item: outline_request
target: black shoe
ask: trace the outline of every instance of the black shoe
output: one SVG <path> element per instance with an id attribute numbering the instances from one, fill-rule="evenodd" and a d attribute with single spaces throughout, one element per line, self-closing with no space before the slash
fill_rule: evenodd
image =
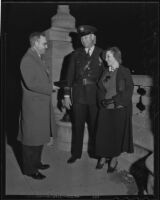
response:
<path id="1" fill-rule="evenodd" d="M 67 163 L 71 163 L 70 164 L 75 162 L 78 158 L 79 157 L 70 157 L 67 162 Z"/>
<path id="2" fill-rule="evenodd" d="M 43 170 L 47 169 L 51 166 L 48 164 L 43 164 L 39 166 L 38 169 Z"/>
<path id="3" fill-rule="evenodd" d="M 102 163 L 101 164 L 101 159 L 99 159 L 96 166 L 96 169 L 102 169 L 106 162 L 106 161 Z"/>
<path id="4" fill-rule="evenodd" d="M 105 164 L 106 163 L 97 163 L 96 168 L 97 169 L 102 169 Z"/>
<path id="5" fill-rule="evenodd" d="M 41 180 L 47 177 L 39 172 L 37 172 L 35 173 L 30 175 L 26 175 L 32 177 L 34 179 Z"/>
<path id="6" fill-rule="evenodd" d="M 110 162 L 110 158 L 105 158 L 105 162 L 101 163 L 101 159 L 98 159 L 97 166 L 96 164 L 96 169 L 102 169 L 105 164 Z"/>
<path id="7" fill-rule="evenodd" d="M 107 174 L 108 173 L 113 173 L 115 171 L 118 164 L 118 161 L 116 161 L 116 163 L 114 167 L 110 166 L 110 164 L 111 160 L 108 164 Z"/>

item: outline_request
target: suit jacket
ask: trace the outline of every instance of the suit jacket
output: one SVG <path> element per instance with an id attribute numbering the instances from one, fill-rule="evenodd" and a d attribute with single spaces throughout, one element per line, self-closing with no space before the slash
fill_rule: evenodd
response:
<path id="1" fill-rule="evenodd" d="M 71 58 L 68 69 L 68 71 L 66 79 L 68 82 L 68 87 L 65 88 L 65 94 L 71 94 L 71 88 L 72 90 L 72 97 L 73 103 L 92 104 L 96 104 L 97 86 L 98 81 L 103 70 L 103 63 L 100 57 L 100 55 L 102 51 L 102 49 L 95 47 L 93 52 L 91 56 L 87 55 L 84 48 L 80 48 L 73 52 Z M 95 82 L 95 84 L 89 84 L 84 86 L 82 83 L 82 79 L 84 79 L 85 78 L 89 79 Z"/>
<path id="2" fill-rule="evenodd" d="M 22 86 L 22 109 L 20 119 L 20 125 L 18 138 L 23 144 L 28 145 L 34 146 L 41 145 L 49 141 L 50 133 L 50 125 L 51 105 L 51 101 L 52 85 L 46 72 L 46 68 L 44 64 L 36 52 L 31 49 L 29 49 L 22 59 L 20 67 L 22 78 L 21 84 Z"/>

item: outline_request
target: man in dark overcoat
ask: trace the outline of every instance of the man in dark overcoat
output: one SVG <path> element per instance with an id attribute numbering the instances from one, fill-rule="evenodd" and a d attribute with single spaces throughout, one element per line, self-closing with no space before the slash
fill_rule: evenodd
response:
<path id="1" fill-rule="evenodd" d="M 22 59 L 20 67 L 22 78 L 21 82 L 22 88 L 22 107 L 20 117 L 20 122 L 18 140 L 20 140 L 22 144 L 23 168 L 23 173 L 35 179 L 41 180 L 46 177 L 37 170 L 41 169 L 45 169 L 49 168 L 49 165 L 41 163 L 41 157 L 43 145 L 49 141 L 51 128 L 51 97 L 52 91 L 58 88 L 52 84 L 47 73 L 45 64 L 42 60 L 40 56 L 44 54 L 47 47 L 47 41 L 45 35 L 37 32 L 30 35 L 30 40 L 31 48 L 29 48 L 27 52 Z"/>
<path id="2" fill-rule="evenodd" d="M 78 26 L 78 32 L 80 36 L 83 47 L 78 49 L 73 52 L 71 58 L 70 63 L 68 69 L 67 77 L 68 85 L 65 89 L 64 101 L 67 108 L 69 109 L 72 104 L 72 109 L 73 113 L 72 117 L 73 121 L 72 143 L 71 152 L 72 156 L 69 158 L 68 163 L 73 163 L 79 158 L 81 158 L 83 143 L 84 130 L 85 126 L 85 122 L 87 122 L 89 135 L 88 150 L 89 156 L 93 157 L 94 155 L 95 129 L 97 113 L 98 110 L 97 107 L 96 95 L 97 91 L 97 83 L 101 74 L 103 70 L 103 65 L 102 61 L 100 57 L 102 50 L 101 48 L 95 46 L 96 42 L 96 37 L 95 32 L 98 30 L 94 27 L 88 25 Z"/>

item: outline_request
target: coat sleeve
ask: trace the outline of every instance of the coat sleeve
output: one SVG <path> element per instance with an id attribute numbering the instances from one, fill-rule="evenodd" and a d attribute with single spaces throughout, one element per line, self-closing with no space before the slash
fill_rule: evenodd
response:
<path id="1" fill-rule="evenodd" d="M 51 95 L 52 91 L 52 86 L 50 82 L 49 84 L 49 80 L 46 79 L 41 72 L 36 69 L 36 65 L 37 65 L 36 61 L 32 60 L 30 57 L 26 56 L 27 57 L 24 57 L 21 63 L 21 66 L 20 66 L 22 78 L 24 85 L 27 89 L 33 92 L 34 92 L 46 95 Z"/>
<path id="2" fill-rule="evenodd" d="M 118 87 L 118 91 L 116 95 L 111 98 L 115 101 L 115 103 L 118 105 L 127 106 L 128 104 L 132 99 L 133 90 L 134 86 L 132 77 L 129 69 L 125 68 L 125 70 L 123 71 L 121 79 L 119 80 Z"/>
<path id="3" fill-rule="evenodd" d="M 72 86 L 75 76 L 75 52 L 73 52 L 71 56 L 68 69 L 66 77 L 67 83 L 67 87 L 64 88 L 64 94 L 65 96 L 68 95 L 70 96 L 71 94 L 71 90 Z"/>

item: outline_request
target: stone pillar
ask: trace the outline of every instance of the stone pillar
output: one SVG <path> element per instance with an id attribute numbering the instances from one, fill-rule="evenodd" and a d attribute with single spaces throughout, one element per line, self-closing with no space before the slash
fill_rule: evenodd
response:
<path id="1" fill-rule="evenodd" d="M 51 28 L 45 31 L 49 46 L 46 57 L 46 60 L 48 64 L 51 68 L 52 81 L 59 81 L 60 79 L 60 75 L 64 58 L 67 55 L 73 51 L 71 38 L 69 35 L 70 32 L 76 32 L 75 23 L 75 19 L 72 15 L 71 17 L 69 7 L 68 5 L 58 5 L 57 12 L 57 14 L 52 17 L 51 20 Z M 57 93 L 53 93 L 52 99 L 53 107 L 56 107 L 57 103 Z"/>

